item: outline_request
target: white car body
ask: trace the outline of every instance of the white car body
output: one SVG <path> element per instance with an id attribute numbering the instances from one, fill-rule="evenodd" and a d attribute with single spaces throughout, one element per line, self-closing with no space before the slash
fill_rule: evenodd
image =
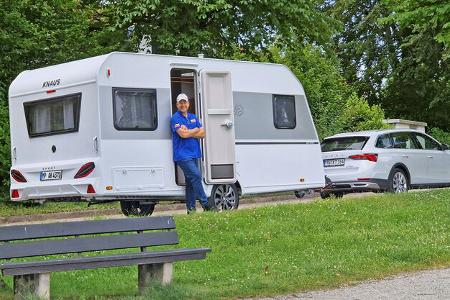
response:
<path id="1" fill-rule="evenodd" d="M 359 191 L 397 191 L 392 187 L 394 170 L 400 170 L 405 176 L 407 180 L 406 189 L 426 187 L 441 187 L 450 185 L 450 152 L 447 145 L 443 144 L 426 134 L 415 130 L 401 129 L 343 133 L 328 137 L 322 142 L 322 154 L 327 184 L 323 191 L 327 193 L 345 193 Z M 349 143 L 352 138 L 354 143 Z"/>

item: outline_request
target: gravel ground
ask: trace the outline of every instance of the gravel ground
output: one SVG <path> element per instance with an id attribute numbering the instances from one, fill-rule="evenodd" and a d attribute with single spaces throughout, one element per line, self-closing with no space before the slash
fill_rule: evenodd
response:
<path id="1" fill-rule="evenodd" d="M 315 291 L 281 296 L 277 296 L 270 298 L 263 298 L 258 300 L 283 300 L 306 299 L 336 300 L 341 299 L 350 299 L 354 300 L 365 299 L 450 299 L 450 268 L 446 269 L 441 269 L 425 271 L 415 273 L 405 274 L 381 280 L 364 282 L 360 284 L 352 286 L 345 286 L 337 289 L 321 291 Z"/>

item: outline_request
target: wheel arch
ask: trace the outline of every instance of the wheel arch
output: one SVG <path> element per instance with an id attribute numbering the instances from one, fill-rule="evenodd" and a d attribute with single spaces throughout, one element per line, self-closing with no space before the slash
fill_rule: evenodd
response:
<path id="1" fill-rule="evenodd" d="M 393 170 L 397 168 L 403 171 L 405 174 L 407 178 L 409 186 L 411 183 L 411 175 L 409 170 L 405 164 L 401 163 L 397 163 L 393 165 L 389 174 L 389 179 L 392 174 Z"/>
<path id="2" fill-rule="evenodd" d="M 239 196 L 243 195 L 242 194 L 242 190 L 241 185 L 238 180 L 237 182 L 236 180 L 235 185 L 236 186 Z"/>

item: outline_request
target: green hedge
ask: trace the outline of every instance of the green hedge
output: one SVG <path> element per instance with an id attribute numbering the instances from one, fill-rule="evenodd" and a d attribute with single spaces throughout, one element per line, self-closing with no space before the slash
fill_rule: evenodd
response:
<path id="1" fill-rule="evenodd" d="M 428 130 L 428 134 L 429 134 L 442 143 L 449 145 L 450 145 L 450 132 L 447 132 L 439 128 L 433 127 L 435 128 L 431 128 Z"/>

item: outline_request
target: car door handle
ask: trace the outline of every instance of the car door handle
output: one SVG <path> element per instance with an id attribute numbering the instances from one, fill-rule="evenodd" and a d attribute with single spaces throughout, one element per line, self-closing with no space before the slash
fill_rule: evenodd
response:
<path id="1" fill-rule="evenodd" d="M 410 157 L 407 155 L 402 155 L 402 157 L 406 158 Z"/>
<path id="2" fill-rule="evenodd" d="M 433 156 L 427 156 L 427 158 L 433 158 Z"/>

